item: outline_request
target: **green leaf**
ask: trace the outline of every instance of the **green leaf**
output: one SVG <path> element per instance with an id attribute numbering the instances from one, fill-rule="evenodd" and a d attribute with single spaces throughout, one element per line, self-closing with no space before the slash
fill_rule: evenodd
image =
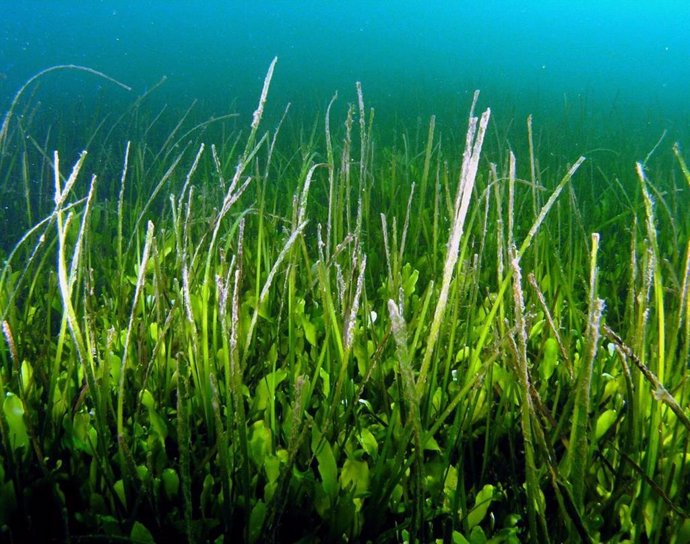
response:
<path id="1" fill-rule="evenodd" d="M 31 386 L 33 382 L 33 369 L 29 361 L 23 360 L 21 364 L 20 373 L 22 388 L 24 392 L 28 391 Z"/>
<path id="2" fill-rule="evenodd" d="M 267 482 L 264 487 L 264 491 L 263 496 L 265 501 L 269 503 L 271 502 L 274 496 L 278 486 L 278 481 L 272 482 Z"/>
<path id="3" fill-rule="evenodd" d="M 372 432 L 367 428 L 362 428 L 362 429 L 358 437 L 359 441 L 363 448 L 369 456 L 374 457 L 378 454 L 378 443 Z"/>
<path id="4" fill-rule="evenodd" d="M 155 544 L 155 540 L 150 532 L 141 522 L 135 521 L 130 534 L 130 540 L 136 543 Z"/>
<path id="5" fill-rule="evenodd" d="M 541 363 L 539 366 L 539 371 L 542 378 L 547 380 L 551 377 L 558 363 L 558 344 L 555 338 L 550 337 L 544 342 L 543 353 L 543 358 Z"/>
<path id="6" fill-rule="evenodd" d="M 316 338 L 316 326 L 308 320 L 305 315 L 302 321 L 302 325 L 304 330 L 306 340 L 313 346 L 316 346 L 317 343 Z"/>
<path id="7" fill-rule="evenodd" d="M 262 535 L 263 525 L 267 510 L 265 504 L 262 500 L 258 500 L 252 509 L 249 521 L 249 542 L 252 543 L 257 542 Z"/>
<path id="8" fill-rule="evenodd" d="M 476 497 L 474 508 L 469 513 L 467 519 L 468 526 L 470 530 L 477 526 L 484 519 L 493 499 L 495 488 L 492 484 L 486 484 L 479 492 Z M 470 540 L 474 542 L 473 537 L 473 531 L 472 531 Z"/>
<path id="9" fill-rule="evenodd" d="M 527 337 L 531 340 L 536 337 L 540 335 L 543 331 L 545 324 L 545 323 L 544 319 L 540 319 L 542 320 L 537 321 L 531 328 Z"/>
<path id="10" fill-rule="evenodd" d="M 652 499 L 648 499 L 645 503 L 643 512 L 644 526 L 645 532 L 648 539 L 649 539 L 655 526 L 655 512 L 657 508 L 656 502 Z"/>
<path id="11" fill-rule="evenodd" d="M 343 466 L 340 477 L 340 487 L 345 490 L 353 489 L 355 496 L 360 496 L 366 493 L 369 487 L 369 465 L 364 461 L 360 461 L 352 459 L 347 459 Z"/>
<path id="12" fill-rule="evenodd" d="M 214 488 L 215 480 L 211 474 L 206 474 L 203 481 L 200 497 L 200 505 L 202 512 L 207 512 L 216 505 L 218 498 L 216 491 Z"/>
<path id="13" fill-rule="evenodd" d="M 265 458 L 264 467 L 269 484 L 270 483 L 276 482 L 280 474 L 280 460 L 278 456 L 270 455 Z"/>
<path id="14" fill-rule="evenodd" d="M 324 441 L 316 455 L 318 463 L 318 468 L 322 481 L 322 486 L 327 495 L 334 501 L 337 497 L 338 493 L 337 468 L 336 461 L 329 442 Z"/>
<path id="15" fill-rule="evenodd" d="M 323 393 L 326 398 L 328 398 L 330 393 L 330 377 L 328 373 L 324 368 L 319 368 L 319 374 L 323 382 Z"/>
<path id="16" fill-rule="evenodd" d="M 614 423 L 617 417 L 617 413 L 615 409 L 610 409 L 605 411 L 597 418 L 595 430 L 595 440 L 599 440 L 610 428 Z"/>
<path id="17" fill-rule="evenodd" d="M 405 296 L 408 297 L 414 293 L 415 289 L 419 276 L 419 271 L 415 269 L 411 271 L 411 265 L 407 262 L 403 268 L 402 277 L 402 286 Z"/>
<path id="18" fill-rule="evenodd" d="M 462 509 L 455 499 L 458 492 L 458 472 L 454 465 L 449 465 L 443 483 L 443 493 L 444 497 L 443 504 L 443 511 L 447 513 L 453 512 L 454 515 L 462 516 Z"/>
<path id="19" fill-rule="evenodd" d="M 91 416 L 85 412 L 80 412 L 75 415 L 73 421 L 73 432 L 74 446 L 79 450 L 91 455 L 95 454 L 94 449 L 97 443 L 97 435 L 96 431 L 91 424 Z"/>
<path id="20" fill-rule="evenodd" d="M 29 439 L 24 419 L 24 415 L 25 411 L 22 399 L 12 393 L 8 393 L 3 403 L 3 410 L 9 430 L 9 438 L 11 447 L 15 451 L 21 448 L 28 447 Z"/>
<path id="21" fill-rule="evenodd" d="M 113 487 L 115 492 L 119 498 L 122 504 L 126 507 L 127 505 L 126 496 L 125 494 L 124 483 L 122 479 L 115 481 Z"/>
<path id="22" fill-rule="evenodd" d="M 103 515 L 108 511 L 108 507 L 106 506 L 106 502 L 103 496 L 99 493 L 91 493 L 89 497 L 89 505 L 88 507 L 91 513 L 96 514 Z"/>
<path id="23" fill-rule="evenodd" d="M 469 544 L 469 542 L 462 534 L 457 531 L 453 531 L 452 534 L 452 540 L 453 544 Z"/>
<path id="24" fill-rule="evenodd" d="M 441 449 L 434 437 L 430 435 L 425 438 L 423 446 L 423 450 L 428 451 L 434 451 L 439 452 L 442 450 Z"/>
<path id="25" fill-rule="evenodd" d="M 676 536 L 676 542 L 681 543 L 686 543 L 690 542 L 690 519 L 685 519 L 680 526 L 680 527 Z"/>
<path id="26" fill-rule="evenodd" d="M 260 420 L 251 425 L 251 433 L 249 443 L 249 457 L 258 467 L 263 466 L 265 458 L 272 450 L 272 435 L 270 429 L 266 427 L 264 420 Z"/>
<path id="27" fill-rule="evenodd" d="M 141 400 L 142 405 L 146 407 L 148 410 L 155 409 L 155 401 L 153 396 L 148 389 L 144 389 L 141 394 L 142 395 Z"/>
<path id="28" fill-rule="evenodd" d="M 485 534 L 481 527 L 475 526 L 471 531 L 469 540 L 470 544 L 484 544 L 488 541 Z"/>
<path id="29" fill-rule="evenodd" d="M 315 508 L 320 517 L 324 519 L 328 518 L 331 511 L 331 502 L 328 495 L 327 495 L 322 486 L 315 486 L 313 495 L 312 500 Z"/>
<path id="30" fill-rule="evenodd" d="M 162 471 L 161 478 L 163 485 L 163 489 L 165 494 L 168 499 L 171 499 L 177 496 L 179 488 L 180 480 L 178 475 L 176 471 L 172 468 L 167 468 Z"/>
<path id="31" fill-rule="evenodd" d="M 157 342 L 159 335 L 159 328 L 158 323 L 154 322 L 151 322 L 149 326 L 149 331 L 151 338 L 154 342 Z"/>
<path id="32" fill-rule="evenodd" d="M 282 369 L 269 373 L 260 380 L 255 391 L 253 410 L 258 411 L 262 411 L 267 409 L 270 398 L 274 398 L 277 386 L 286 379 L 288 372 Z"/>
<path id="33" fill-rule="evenodd" d="M 165 440 L 168 435 L 168 431 L 166 422 L 155 410 L 151 409 L 148 412 L 151 426 L 155 433 L 158 437 L 162 447 L 166 446 L 165 445 Z"/>
<path id="34" fill-rule="evenodd" d="M 458 363 L 467 360 L 469 356 L 471 353 L 469 346 L 463 346 L 457 353 L 455 358 L 455 362 Z"/>

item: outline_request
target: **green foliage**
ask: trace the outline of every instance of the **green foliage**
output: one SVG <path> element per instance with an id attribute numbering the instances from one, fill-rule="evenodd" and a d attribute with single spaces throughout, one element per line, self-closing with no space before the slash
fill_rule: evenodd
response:
<path id="1" fill-rule="evenodd" d="M 381 149 L 361 93 L 337 130 L 328 118 L 307 136 L 260 128 L 272 65 L 253 123 L 244 137 L 228 117 L 191 126 L 185 116 L 158 143 L 151 114 L 139 100 L 111 132 L 131 140 L 92 140 L 91 148 L 66 168 L 58 152 L 66 143 L 58 125 L 47 135 L 36 125 L 8 123 L 0 156 L 0 195 L 5 196 L 25 163 L 40 190 L 27 196 L 33 209 L 17 211 L 17 231 L 0 272 L 0 396 L 0 538 L 15 541 L 112 539 L 146 543 L 173 541 L 333 541 L 495 543 L 583 541 L 687 542 L 690 531 L 690 469 L 687 368 L 690 339 L 690 179 L 679 145 L 666 162 L 633 165 L 633 161 L 584 162 L 566 150 L 546 150 L 538 162 L 529 124 L 529 157 L 515 159 L 506 143 L 490 134 L 484 149 L 476 131 L 489 116 L 470 118 L 472 148 L 462 158 L 436 124 Z M 615 180 L 597 178 L 608 170 Z"/>
<path id="2" fill-rule="evenodd" d="M 25 413 L 25 408 L 22 399 L 13 393 L 9 392 L 3 402 L 3 412 L 9 433 L 9 443 L 13 451 L 28 449 L 29 443 L 29 439 L 26 426 L 24 419 Z"/>

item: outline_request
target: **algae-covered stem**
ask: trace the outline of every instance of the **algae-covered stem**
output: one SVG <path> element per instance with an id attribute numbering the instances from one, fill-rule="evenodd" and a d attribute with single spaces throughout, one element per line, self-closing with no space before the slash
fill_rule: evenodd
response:
<path id="1" fill-rule="evenodd" d="M 490 116 L 490 108 L 482 114 L 481 120 L 474 116 L 474 110 L 480 92 L 476 90 L 470 112 L 469 122 L 461 170 L 460 183 L 455 202 L 455 208 L 453 226 L 447 245 L 447 253 L 440 293 L 437 305 L 435 310 L 424 358 L 419 373 L 417 388 L 420 393 L 424 390 L 427 374 L 431 361 L 434 348 L 439 335 L 441 325 L 445 312 L 450 284 L 457 260 L 460 241 L 464 230 L 464 224 L 477 173 L 480 154 L 486 130 Z M 477 130 L 477 121 L 480 125 Z"/>

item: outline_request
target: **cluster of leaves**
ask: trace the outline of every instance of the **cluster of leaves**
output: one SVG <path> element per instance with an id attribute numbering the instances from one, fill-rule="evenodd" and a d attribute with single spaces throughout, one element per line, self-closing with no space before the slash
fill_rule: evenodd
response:
<path id="1" fill-rule="evenodd" d="M 159 149 L 127 144 L 118 184 L 84 177 L 84 154 L 67 174 L 55 155 L 8 130 L 1 141 L 0 184 L 9 185 L 26 162 L 12 160 L 13 153 L 36 158 L 42 188 L 54 179 L 53 199 L 26 198 L 27 233 L 9 254 L 0 276 L 1 366 L 0 532 L 7 541 L 69 540 L 100 536 L 115 541 L 251 541 L 501 542 L 581 540 L 683 542 L 690 536 L 686 365 L 690 336 L 688 289 L 690 258 L 683 251 L 690 229 L 679 205 L 688 189 L 674 186 L 672 203 L 649 181 L 647 165 L 639 165 L 637 190 L 610 200 L 601 228 L 602 249 L 582 211 L 591 204 L 569 184 L 580 163 L 549 166 L 566 172 L 560 183 L 531 163 L 529 180 L 517 177 L 514 156 L 499 166 L 483 161 L 475 186 L 462 186 L 473 155 L 471 131 L 464 161 L 440 148 L 433 118 L 419 155 L 405 150 L 374 156 L 372 116 L 365 111 L 361 90 L 340 131 L 331 131 L 327 112 L 324 136 L 295 144 L 258 130 L 273 65 L 248 136 L 208 147 L 173 131 Z M 464 229 L 458 218 L 463 189 L 472 199 Z M 625 235 L 630 249 L 624 261 L 611 258 Z M 665 216 L 657 221 L 650 191 L 662 201 Z M 678 149 L 674 150 L 681 172 L 690 184 L 690 176 Z M 614 301 L 616 311 L 607 317 L 599 300 Z"/>

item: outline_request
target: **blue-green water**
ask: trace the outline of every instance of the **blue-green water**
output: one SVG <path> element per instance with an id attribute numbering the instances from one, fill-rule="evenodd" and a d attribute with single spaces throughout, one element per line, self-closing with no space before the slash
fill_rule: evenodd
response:
<path id="1" fill-rule="evenodd" d="M 0 539 L 114 539 L 140 541 L 212 540 L 234 530 L 243 536 L 287 529 L 285 540 L 403 541 L 405 534 L 481 542 L 486 528 L 492 541 L 550 533 L 555 542 L 590 529 L 597 540 L 672 542 L 672 531 L 688 533 L 687 438 L 663 404 L 687 407 L 688 222 L 685 160 L 690 154 L 690 1 L 582 1 L 268 2 L 0 0 L 0 124 L 0 171 L 0 398 L 4 397 L 0 461 Z M 452 207 L 468 110 L 474 90 L 481 89 L 480 110 L 494 109 L 469 216 Z M 275 148 L 246 135 L 268 67 L 279 58 L 261 131 L 273 131 L 288 102 L 292 106 Z M 376 110 L 372 140 L 358 126 L 343 136 L 346 105 L 356 102 L 355 81 L 361 82 L 367 107 Z M 131 86 L 131 92 L 84 70 L 50 70 L 13 102 L 16 91 L 35 74 L 55 65 L 83 65 Z M 324 152 L 324 112 L 334 92 L 340 93 L 331 117 L 336 154 Z M 519 184 L 507 183 L 508 147 L 516 152 Z M 536 162 L 527 148 L 526 118 L 534 117 Z M 581 153 L 588 158 L 572 180 L 563 176 Z M 90 151 L 79 174 L 71 168 L 84 148 Z M 438 131 L 426 142 L 430 115 L 436 114 Z M 238 115 L 208 126 L 202 121 L 228 113 Z M 657 150 L 644 172 L 633 165 Z M 636 371 L 647 363 L 651 390 Z"/>
<path id="2" fill-rule="evenodd" d="M 604 0 L 600 1 L 461 1 L 390 2 L 278 1 L 247 2 L 151 1 L 123 2 L 3 1 L 0 22 L 0 107 L 4 112 L 17 88 L 33 74 L 51 65 L 73 63 L 101 70 L 134 88 L 129 96 L 99 79 L 81 74 L 59 73 L 44 79 L 37 93 L 48 115 L 72 103 L 99 104 L 99 112 L 131 100 L 167 76 L 166 82 L 151 98 L 166 105 L 172 119 L 197 99 L 195 110 L 199 116 L 237 111 L 249 120 L 269 62 L 276 55 L 279 59 L 268 113 L 278 116 L 287 102 L 292 104 L 292 117 L 311 124 L 336 90 L 340 92 L 339 108 L 355 100 L 354 81 L 362 81 L 367 105 L 376 108 L 377 126 L 410 125 L 435 113 L 442 127 L 463 123 L 473 90 L 482 89 L 482 106 L 492 106 L 496 123 L 524 127 L 525 116 L 532 112 L 537 127 L 558 132 L 576 148 L 584 128 L 592 142 L 613 132 L 628 139 L 641 150 L 648 150 L 665 129 L 674 140 L 686 140 L 690 105 L 690 5 L 685 1 Z"/>

